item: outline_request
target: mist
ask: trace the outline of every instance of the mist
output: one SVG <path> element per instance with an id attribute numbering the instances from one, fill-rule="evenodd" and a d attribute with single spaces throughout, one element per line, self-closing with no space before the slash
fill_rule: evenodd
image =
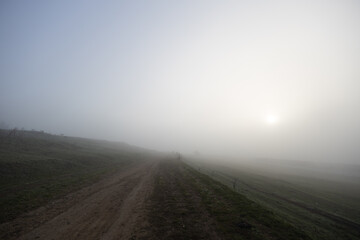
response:
<path id="1" fill-rule="evenodd" d="M 1 1 L 0 6 L 0 118 L 3 126 L 42 130 L 50 133 L 126 142 L 143 147 L 164 151 L 178 151 L 188 155 L 196 151 L 202 155 L 227 157 L 233 161 L 248 159 L 271 159 L 360 164 L 360 4 L 356 1 L 153 1 Z"/>

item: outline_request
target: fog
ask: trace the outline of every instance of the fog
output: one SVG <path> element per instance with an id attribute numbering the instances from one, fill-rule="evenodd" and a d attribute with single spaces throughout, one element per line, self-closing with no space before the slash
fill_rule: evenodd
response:
<path id="1" fill-rule="evenodd" d="M 187 154 L 197 151 L 202 155 L 223 156 L 236 160 L 262 158 L 319 162 L 360 163 L 360 5 L 358 1 L 334 1 L 50 1 L 1 1 L 0 7 L 0 120 L 4 126 L 41 130 L 52 133 L 127 142 L 131 144 L 163 151 L 177 151 Z"/>

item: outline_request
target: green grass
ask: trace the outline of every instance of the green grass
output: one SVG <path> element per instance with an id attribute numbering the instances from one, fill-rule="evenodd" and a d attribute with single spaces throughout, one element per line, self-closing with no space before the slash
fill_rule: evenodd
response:
<path id="1" fill-rule="evenodd" d="M 0 222 L 4 222 L 12 219 L 30 210 L 43 205 L 52 200 L 60 197 L 68 193 L 97 180 L 101 177 L 129 164 L 132 162 L 141 158 L 142 150 L 123 144 L 117 144 L 104 141 L 97 141 L 93 140 L 52 135 L 40 132 L 24 131 L 18 131 L 17 136 L 7 137 L 7 131 L 0 129 L 0 213 Z"/>
<path id="2" fill-rule="evenodd" d="M 310 239 L 307 235 L 267 209 L 240 194 L 233 191 L 226 186 L 195 170 L 181 162 L 169 160 L 170 161 L 163 161 L 160 166 L 160 173 L 155 180 L 155 187 L 153 192 L 150 219 L 152 226 L 155 226 L 154 235 L 159 236 L 159 239 L 213 239 L 209 230 L 214 230 L 221 239 L 238 240 L 256 240 L 279 239 L 287 240 L 298 239 Z"/>
<path id="3" fill-rule="evenodd" d="M 189 167 L 185 167 L 194 177 L 199 179 L 206 187 L 196 184 L 196 181 L 191 181 L 200 193 L 202 198 L 210 213 L 215 216 L 218 222 L 219 230 L 225 235 L 227 239 L 306 239 L 310 239 L 307 235 L 270 211 L 245 197 L 245 196 L 233 191 L 228 187 Z M 239 229 L 239 225 L 252 226 L 251 230 L 243 230 Z"/>
<path id="4" fill-rule="evenodd" d="M 267 208 L 299 229 L 301 229 L 313 239 L 360 239 L 360 233 L 358 228 L 347 225 L 307 209 L 300 206 L 306 206 L 308 208 L 318 210 L 326 214 L 330 214 L 352 222 L 358 225 L 360 217 L 360 187 L 354 183 L 337 182 L 333 180 L 329 180 L 289 175 L 259 173 L 245 169 L 237 169 L 215 168 L 211 166 L 202 165 L 200 170 L 220 182 L 232 188 L 234 182 L 220 174 L 213 174 L 214 169 L 229 176 L 237 178 L 236 191 Z M 295 202 L 301 205 L 292 204 Z M 196 168 L 199 169 L 198 164 Z"/>

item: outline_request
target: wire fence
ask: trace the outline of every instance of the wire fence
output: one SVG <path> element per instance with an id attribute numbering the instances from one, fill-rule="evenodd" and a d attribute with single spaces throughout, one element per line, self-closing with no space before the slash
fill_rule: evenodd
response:
<path id="1" fill-rule="evenodd" d="M 238 191 L 240 186 L 240 182 L 238 178 L 235 177 L 225 173 L 221 172 L 217 170 L 212 169 L 203 165 L 197 164 L 193 162 L 187 161 L 185 162 L 192 167 L 200 172 L 205 174 L 211 177 L 220 181 L 226 185 L 230 187 L 235 191 Z"/>

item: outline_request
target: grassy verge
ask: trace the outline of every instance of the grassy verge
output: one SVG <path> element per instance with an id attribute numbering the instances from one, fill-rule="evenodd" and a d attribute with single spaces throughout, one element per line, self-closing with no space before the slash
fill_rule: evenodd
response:
<path id="1" fill-rule="evenodd" d="M 244 169 L 228 169 L 216 167 L 208 167 L 202 164 L 201 171 L 212 178 L 232 188 L 235 176 L 237 178 L 236 187 L 236 191 L 270 210 L 297 228 L 303 231 L 314 240 L 331 239 L 360 239 L 359 224 L 356 220 L 359 216 L 358 196 L 359 190 L 353 183 L 343 183 L 307 177 L 298 177 L 290 175 L 264 175 Z M 223 172 L 226 176 L 230 176 L 233 178 L 224 177 Z"/>
<path id="2" fill-rule="evenodd" d="M 128 146 L 120 145 L 116 145 L 107 142 L 51 135 L 37 132 L 21 132 L 20 136 L 10 138 L 0 137 L 0 223 L 8 221 L 15 218 L 21 214 L 43 205 L 51 201 L 79 188 L 96 181 L 100 178 L 130 163 L 139 158 L 139 151 Z M 3 130 L 2 136 L 6 135 Z"/>
<path id="3" fill-rule="evenodd" d="M 200 194 L 205 205 L 210 213 L 217 219 L 218 225 L 218 229 L 225 235 L 227 239 L 310 239 L 305 233 L 295 228 L 287 222 L 261 206 L 242 195 L 233 191 L 228 187 L 195 170 L 188 166 L 185 166 L 186 170 L 191 174 L 187 175 L 192 178 L 191 182 Z"/>
<path id="4" fill-rule="evenodd" d="M 307 235 L 271 212 L 240 194 L 233 191 L 224 185 L 195 170 L 181 162 L 172 161 L 162 162 L 159 176 L 157 177 L 152 200 L 151 222 L 155 225 L 154 235 L 165 237 L 159 239 L 260 239 L 310 239 Z"/>

